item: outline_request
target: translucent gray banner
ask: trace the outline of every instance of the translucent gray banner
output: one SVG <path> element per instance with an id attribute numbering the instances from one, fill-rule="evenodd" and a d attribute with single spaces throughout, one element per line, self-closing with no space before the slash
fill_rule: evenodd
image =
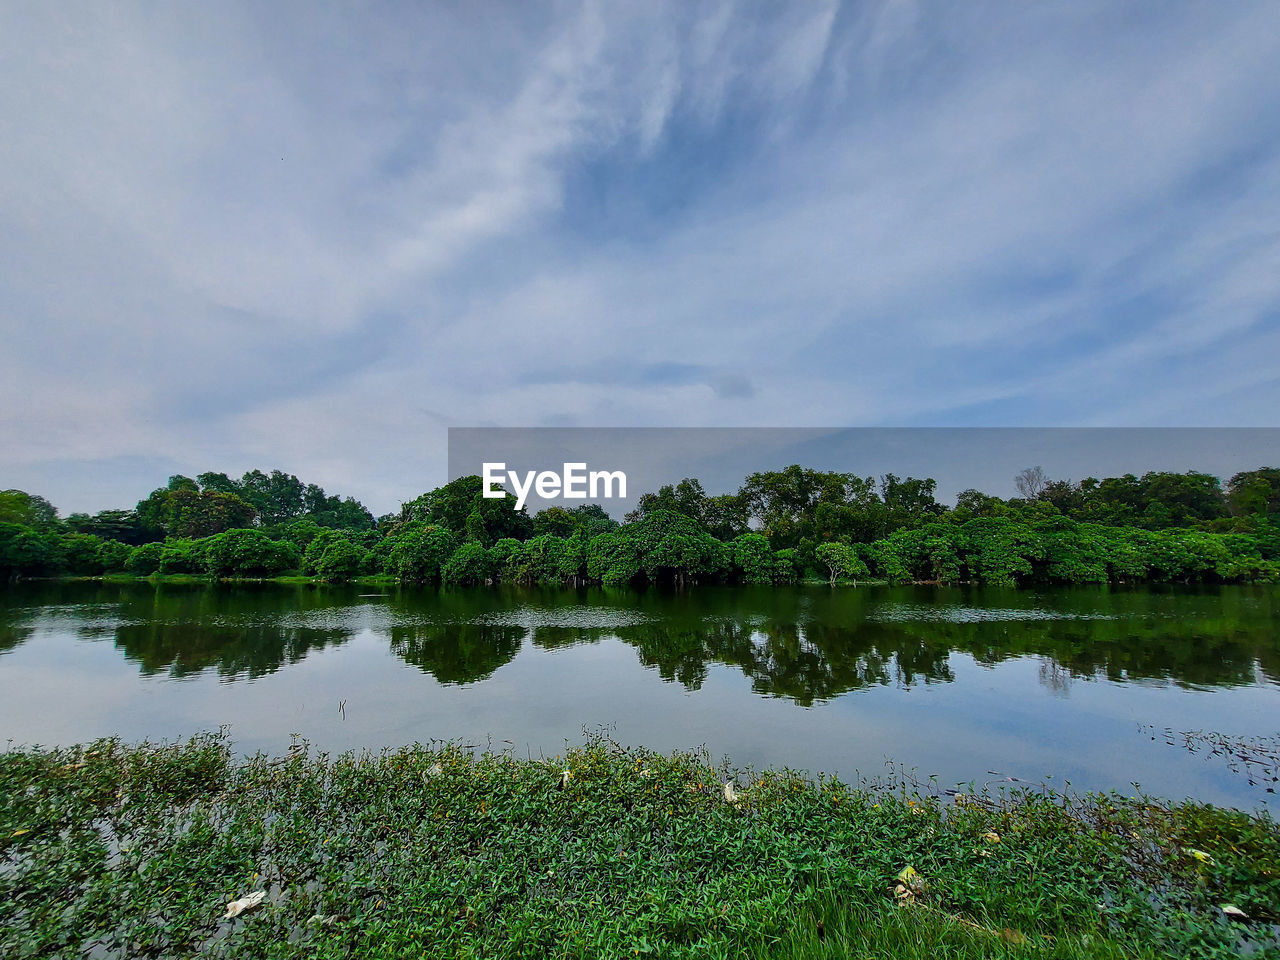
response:
<path id="1" fill-rule="evenodd" d="M 750 473 L 799 466 L 875 478 L 888 474 L 937 480 L 936 499 L 949 505 L 960 491 L 971 488 L 1006 498 L 1017 495 L 1013 478 L 1023 469 L 1039 466 L 1050 479 L 1076 480 L 1160 471 L 1201 471 L 1225 479 L 1240 471 L 1280 465 L 1280 428 L 525 428 L 465 427 L 448 429 L 448 479 L 489 473 L 496 485 L 523 497 L 530 513 L 551 505 L 571 507 L 596 502 L 617 518 L 633 508 L 639 496 L 687 477 L 699 479 L 708 496 L 735 492 Z M 617 473 L 625 475 L 625 495 L 620 495 Z"/>

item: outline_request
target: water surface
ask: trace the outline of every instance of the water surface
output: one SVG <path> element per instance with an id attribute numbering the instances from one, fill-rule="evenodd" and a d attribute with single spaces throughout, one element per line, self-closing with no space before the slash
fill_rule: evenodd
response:
<path id="1" fill-rule="evenodd" d="M 1132 793 L 1134 782 L 1153 794 L 1251 807 L 1268 798 L 1217 758 L 1170 747 L 1148 729 L 1209 730 L 1240 736 L 1274 736 L 1280 726 L 1280 590 L 1274 587 L 1012 590 L 981 588 L 700 588 L 679 594 L 656 591 L 416 590 L 267 585 L 77 584 L 23 584 L 0 592 L 0 738 L 19 744 L 65 744 L 108 735 L 172 739 L 227 724 L 238 749 L 280 752 L 296 733 L 328 752 L 452 739 L 531 754 L 555 754 L 582 740 L 584 729 L 606 728 L 620 741 L 663 749 L 701 746 L 741 764 L 782 765 L 855 777 L 885 775 L 897 763 L 944 786 L 1013 778 Z"/>

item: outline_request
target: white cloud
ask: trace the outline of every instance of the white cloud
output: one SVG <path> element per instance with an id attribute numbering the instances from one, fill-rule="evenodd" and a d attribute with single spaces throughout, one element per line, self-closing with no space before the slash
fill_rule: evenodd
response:
<path id="1" fill-rule="evenodd" d="M 8 7 L 0 16 L 0 112 L 12 121 L 0 147 L 0 313 L 4 330 L 0 467 L 39 482 L 41 466 L 162 456 L 195 470 L 278 466 L 388 508 L 443 478 L 443 427 L 450 423 L 744 424 L 983 423 L 1269 422 L 1256 396 L 1274 396 L 1280 277 L 1280 124 L 1271 117 L 1280 53 L 1267 3 L 1122 11 L 1111 5 L 975 8 L 895 1 L 761 11 L 736 4 L 415 9 L 371 17 L 300 7 Z M 87 476 L 74 499 L 66 508 L 100 507 Z"/>

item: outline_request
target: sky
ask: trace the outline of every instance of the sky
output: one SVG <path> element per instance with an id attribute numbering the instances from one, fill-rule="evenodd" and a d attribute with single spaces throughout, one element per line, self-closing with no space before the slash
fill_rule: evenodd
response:
<path id="1" fill-rule="evenodd" d="M 0 8 L 0 485 L 44 494 L 65 512 L 130 505 L 173 473 L 280 468 L 383 512 L 445 480 L 448 426 L 1280 426 L 1280 13 L 1273 2 L 799 3 L 59 4 L 19 1 Z"/>

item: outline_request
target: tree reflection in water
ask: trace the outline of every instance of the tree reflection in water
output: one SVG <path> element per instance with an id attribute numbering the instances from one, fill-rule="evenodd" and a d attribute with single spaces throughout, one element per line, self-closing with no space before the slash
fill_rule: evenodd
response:
<path id="1" fill-rule="evenodd" d="M 952 682 L 955 653 L 989 666 L 1015 658 L 1037 658 L 1042 684 L 1060 694 L 1081 678 L 1205 687 L 1236 686 L 1280 678 L 1277 629 L 1280 590 L 1267 586 L 1184 589 L 1076 589 L 1025 591 L 966 588 L 701 588 L 684 593 L 595 589 L 578 591 L 482 589 L 444 591 L 388 589 L 385 597 L 360 597 L 361 587 L 117 584 L 24 584 L 0 594 L 0 654 L 28 642 L 38 622 L 63 622 L 82 639 L 111 642 L 145 674 L 185 677 L 211 670 L 225 680 L 255 679 L 367 631 L 388 641 L 392 653 L 448 685 L 481 682 L 518 655 L 528 638 L 535 649 L 547 651 L 615 639 L 634 648 L 640 663 L 690 690 L 700 689 L 714 663 L 740 670 L 757 693 L 808 705 L 869 686 Z"/>

